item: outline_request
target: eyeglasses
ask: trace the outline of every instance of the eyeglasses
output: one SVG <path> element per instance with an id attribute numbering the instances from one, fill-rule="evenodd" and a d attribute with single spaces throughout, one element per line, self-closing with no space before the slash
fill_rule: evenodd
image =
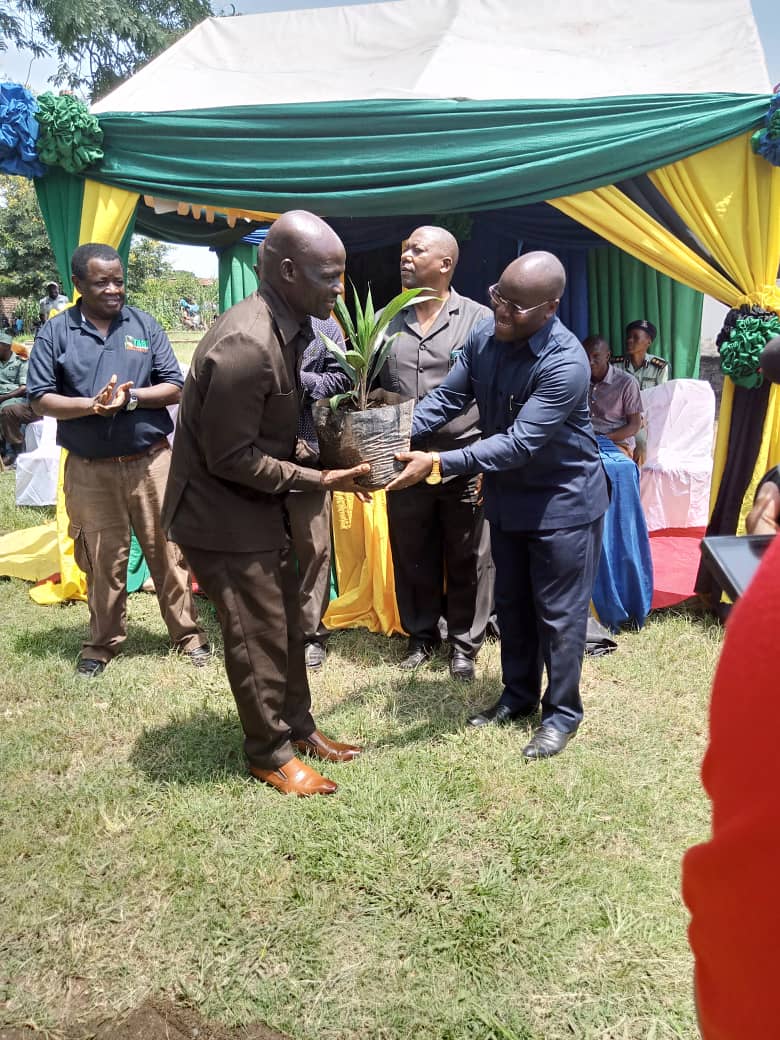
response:
<path id="1" fill-rule="evenodd" d="M 541 303 L 528 308 L 523 308 L 516 304 L 504 298 L 498 291 L 498 285 L 494 284 L 488 288 L 488 294 L 491 301 L 496 307 L 502 305 L 508 308 L 514 316 L 520 317 L 524 317 L 536 310 L 549 304 L 553 303 L 557 304 L 559 300 L 546 300 Z"/>

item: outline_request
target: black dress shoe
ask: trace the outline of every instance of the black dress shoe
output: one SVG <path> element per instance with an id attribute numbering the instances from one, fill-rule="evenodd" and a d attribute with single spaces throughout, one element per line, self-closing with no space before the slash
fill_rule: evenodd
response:
<path id="1" fill-rule="evenodd" d="M 468 725 L 477 728 L 488 725 L 506 726 L 514 722 L 527 720 L 533 716 L 534 712 L 514 711 L 505 704 L 499 702 L 494 705 L 469 718 Z"/>
<path id="2" fill-rule="evenodd" d="M 81 658 L 76 666 L 75 675 L 81 678 L 86 678 L 91 679 L 97 677 L 105 670 L 106 662 L 100 661 L 95 659 Z"/>
<path id="3" fill-rule="evenodd" d="M 523 756 L 528 759 L 535 759 L 548 758 L 558 754 L 564 750 L 568 743 L 574 736 L 576 731 L 572 732 L 564 732 L 549 724 L 540 726 L 534 734 L 531 740 L 522 751 Z"/>
<path id="4" fill-rule="evenodd" d="M 407 655 L 400 663 L 399 667 L 406 670 L 415 670 L 426 661 L 430 659 L 433 653 L 433 647 L 425 644 L 410 644 Z"/>
<path id="5" fill-rule="evenodd" d="M 449 666 L 450 675 L 454 679 L 465 682 L 470 682 L 474 680 L 475 674 L 475 664 L 474 659 L 461 650 L 453 649 L 451 656 Z"/>

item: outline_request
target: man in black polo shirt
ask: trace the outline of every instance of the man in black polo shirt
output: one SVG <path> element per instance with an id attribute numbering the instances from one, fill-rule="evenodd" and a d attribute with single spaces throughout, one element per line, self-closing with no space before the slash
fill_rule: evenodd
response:
<path id="1" fill-rule="evenodd" d="M 168 542 L 160 524 L 161 505 L 168 474 L 170 454 L 167 436 L 174 428 L 166 406 L 178 403 L 183 379 L 166 334 L 150 314 L 125 305 L 124 274 L 119 254 L 107 245 L 92 243 L 77 247 L 71 261 L 74 285 L 81 296 L 74 307 L 48 320 L 37 335 L 28 370 L 27 391 L 36 413 L 57 418 L 57 443 L 68 451 L 63 484 L 77 562 L 87 577 L 90 632 L 76 670 L 79 676 L 93 679 L 120 650 L 126 636 L 126 579 L 132 526 L 151 572 L 162 614 L 175 648 L 198 666 L 208 661 L 209 649 L 204 631 L 198 626 L 189 573 L 176 546 Z"/>

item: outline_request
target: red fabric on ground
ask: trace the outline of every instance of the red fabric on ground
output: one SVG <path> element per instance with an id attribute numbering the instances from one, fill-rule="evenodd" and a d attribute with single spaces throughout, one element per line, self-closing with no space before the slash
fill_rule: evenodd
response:
<path id="1" fill-rule="evenodd" d="M 706 528 L 670 528 L 650 532 L 650 546 L 653 563 L 654 581 L 653 595 L 651 609 L 655 609 L 672 606 L 694 595 L 694 586 L 700 562 L 700 543 Z"/>

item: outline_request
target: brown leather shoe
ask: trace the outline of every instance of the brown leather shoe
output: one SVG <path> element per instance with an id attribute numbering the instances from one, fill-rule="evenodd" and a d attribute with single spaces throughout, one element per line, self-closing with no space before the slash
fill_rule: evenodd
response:
<path id="1" fill-rule="evenodd" d="M 337 789 L 337 785 L 317 772 L 294 756 L 290 761 L 273 770 L 265 770 L 250 766 L 249 771 L 253 777 L 270 785 L 285 794 L 291 794 L 303 797 L 319 794 L 333 794 Z"/>
<path id="2" fill-rule="evenodd" d="M 300 752 L 330 762 L 349 762 L 363 753 L 363 747 L 333 741 L 326 737 L 320 731 L 316 730 L 306 738 L 292 741 L 294 747 Z"/>

